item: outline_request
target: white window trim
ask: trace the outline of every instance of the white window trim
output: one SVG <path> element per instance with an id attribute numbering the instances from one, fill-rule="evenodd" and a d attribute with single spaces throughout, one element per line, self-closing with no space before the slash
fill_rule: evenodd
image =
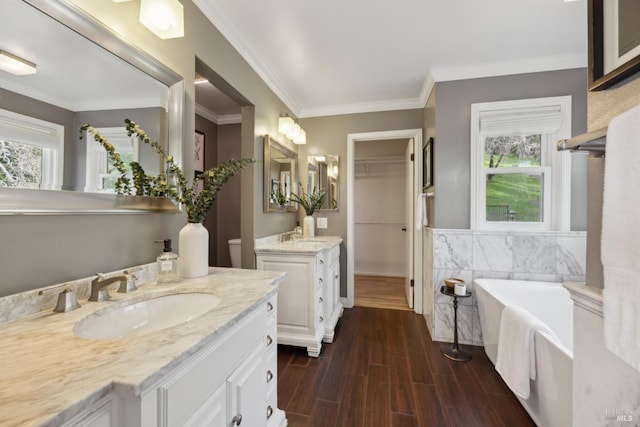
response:
<path id="1" fill-rule="evenodd" d="M 547 230 L 566 231 L 570 230 L 571 176 L 571 159 L 568 151 L 557 151 L 555 141 L 571 137 L 571 96 L 554 97 L 483 103 L 471 104 L 471 173 L 470 222 L 472 230 L 512 230 L 543 231 Z M 514 132 L 534 132 L 543 132 L 543 138 L 547 143 L 543 151 L 548 157 L 550 171 L 545 173 L 543 223 L 510 222 L 486 222 L 486 174 L 483 167 L 484 162 L 483 137 Z M 518 173 L 526 173 L 526 170 L 519 170 Z"/>
<path id="2" fill-rule="evenodd" d="M 85 185 L 84 192 L 105 192 L 114 193 L 114 191 L 102 188 L 102 178 L 109 175 L 107 172 L 107 165 L 108 155 L 105 149 L 94 139 L 92 135 L 88 135 L 86 139 L 87 140 Z M 139 161 L 138 139 L 133 135 L 129 136 L 125 127 L 107 127 L 103 128 L 96 128 L 96 132 L 100 133 L 104 137 L 112 144 L 117 151 L 124 152 L 124 148 L 132 148 L 134 161 Z"/>
<path id="3" fill-rule="evenodd" d="M 62 190 L 64 159 L 64 126 L 54 123 L 9 111 L 0 109 L 0 139 L 13 142 L 40 147 L 43 151 L 42 170 L 40 189 Z"/>

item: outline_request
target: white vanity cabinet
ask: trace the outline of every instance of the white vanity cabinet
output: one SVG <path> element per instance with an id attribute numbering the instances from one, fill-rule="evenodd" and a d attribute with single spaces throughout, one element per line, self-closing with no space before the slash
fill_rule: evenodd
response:
<path id="1" fill-rule="evenodd" d="M 276 324 L 277 298 L 274 294 L 239 319 L 224 332 L 145 390 L 138 397 L 115 391 L 86 411 L 64 426 L 100 427 L 159 426 L 211 427 L 248 426 L 280 427 L 286 425 L 285 413 L 277 408 L 277 328 Z"/>
<path id="2" fill-rule="evenodd" d="M 340 301 L 340 272 L 339 259 L 341 238 L 328 238 L 324 243 L 310 243 L 295 241 L 256 248 L 257 270 L 284 272 L 288 273 L 279 287 L 278 300 L 278 343 L 288 345 L 306 347 L 309 356 L 318 358 L 323 342 L 332 342 L 336 325 L 343 311 L 343 307 Z"/>
<path id="3" fill-rule="evenodd" d="M 343 306 L 340 300 L 340 263 L 339 265 L 340 250 L 339 246 L 335 246 L 325 252 L 325 258 L 322 263 L 324 268 L 323 275 L 323 318 L 324 332 L 323 341 L 329 343 L 333 342 L 335 326 L 343 313 Z"/>

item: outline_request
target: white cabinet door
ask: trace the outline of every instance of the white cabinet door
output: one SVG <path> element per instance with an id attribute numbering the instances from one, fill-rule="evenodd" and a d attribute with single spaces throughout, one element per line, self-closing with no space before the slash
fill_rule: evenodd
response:
<path id="1" fill-rule="evenodd" d="M 227 425 L 228 414 L 227 409 L 227 384 L 223 383 L 184 425 L 184 427 L 226 427 Z"/>
<path id="2" fill-rule="evenodd" d="M 267 418 L 265 398 L 266 388 L 265 376 L 263 358 L 265 353 L 264 344 L 260 344 L 244 362 L 241 366 L 237 368 L 227 381 L 230 399 L 229 404 L 229 415 L 230 421 L 229 425 L 234 426 L 238 425 L 256 427 L 265 426 Z"/>

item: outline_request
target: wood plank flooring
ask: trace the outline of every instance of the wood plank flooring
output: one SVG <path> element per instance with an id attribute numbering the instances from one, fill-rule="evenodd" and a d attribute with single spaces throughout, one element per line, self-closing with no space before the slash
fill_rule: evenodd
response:
<path id="1" fill-rule="evenodd" d="M 354 302 L 355 306 L 378 308 L 401 310 L 411 310 L 408 305 L 405 294 L 405 277 L 390 277 L 362 275 L 354 275 Z"/>
<path id="2" fill-rule="evenodd" d="M 502 381 L 481 347 L 463 346 L 474 355 L 470 362 L 452 362 L 440 353 L 440 347 L 451 344 L 432 342 L 422 316 L 406 311 L 357 307 L 346 310 L 338 325 L 333 344 L 323 344 L 320 358 L 308 358 L 305 348 L 278 346 L 278 406 L 286 412 L 289 427 L 339 427 L 386 427 L 535 426 L 517 400 Z"/>

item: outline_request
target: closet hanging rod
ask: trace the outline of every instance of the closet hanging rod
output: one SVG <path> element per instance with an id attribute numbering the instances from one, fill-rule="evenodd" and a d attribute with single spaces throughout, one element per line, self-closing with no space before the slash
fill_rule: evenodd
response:
<path id="1" fill-rule="evenodd" d="M 584 151 L 602 154 L 606 152 L 606 144 L 607 127 L 601 129 L 579 135 L 575 137 L 558 141 L 557 146 L 558 151 L 569 150 L 574 151 Z"/>

